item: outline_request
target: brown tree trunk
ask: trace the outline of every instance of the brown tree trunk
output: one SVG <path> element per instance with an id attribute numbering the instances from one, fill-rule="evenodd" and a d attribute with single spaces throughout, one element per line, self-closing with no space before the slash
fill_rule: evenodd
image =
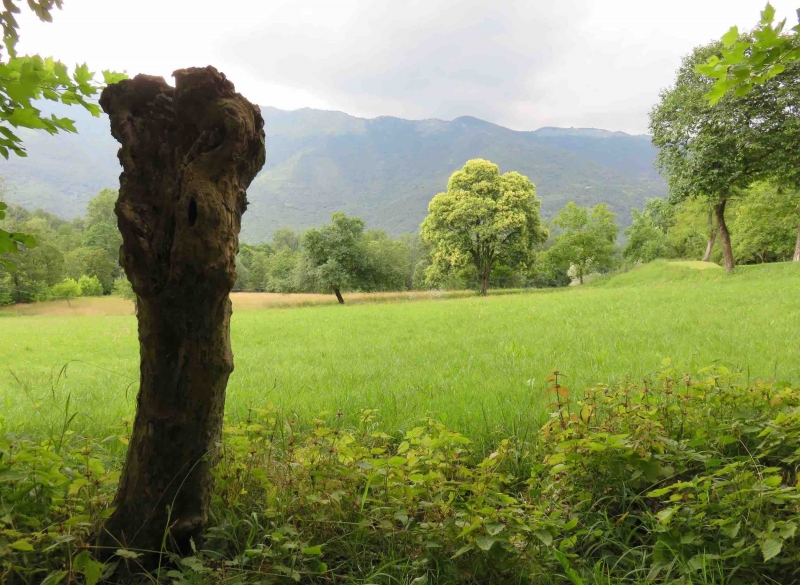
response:
<path id="1" fill-rule="evenodd" d="M 489 277 L 488 272 L 480 275 L 480 296 L 486 296 L 488 291 L 489 283 Z"/>
<path id="2" fill-rule="evenodd" d="M 734 267 L 734 260 L 732 250 L 730 235 L 726 224 L 724 214 L 727 203 L 727 199 L 714 206 L 714 212 L 716 216 L 718 231 L 722 242 L 724 262 L 726 271 L 731 272 Z"/>
<path id="3" fill-rule="evenodd" d="M 334 288 L 334 293 L 340 305 L 341 304 L 345 304 L 345 302 L 342 296 L 339 288 Z"/>
<path id="4" fill-rule="evenodd" d="M 713 211 L 709 211 L 709 221 L 710 233 L 708 242 L 706 250 L 702 258 L 702 262 L 709 262 L 711 257 L 716 240 L 717 234 L 717 229 L 714 225 L 713 216 Z"/>
<path id="5" fill-rule="evenodd" d="M 123 242 L 119 257 L 136 295 L 140 350 L 140 385 L 134 426 L 115 501 L 116 508 L 100 535 L 100 544 L 113 550 L 120 547 L 159 552 L 164 539 L 169 550 L 181 553 L 191 552 L 190 540 L 200 546 L 213 484 L 211 470 L 221 433 L 226 385 L 233 366 L 229 332 L 231 309 L 229 293 L 235 281 L 235 262 L 241 218 L 246 206 L 246 189 L 265 161 L 263 122 L 259 110 L 234 90 L 234 86 L 213 67 L 182 69 L 175 72 L 176 88 L 169 87 L 162 78 L 143 75 L 106 87 L 99 102 L 110 118 L 112 135 L 122 144 L 118 156 L 123 168 L 116 211 Z M 144 564 L 152 564 L 155 555 L 144 556 Z"/>

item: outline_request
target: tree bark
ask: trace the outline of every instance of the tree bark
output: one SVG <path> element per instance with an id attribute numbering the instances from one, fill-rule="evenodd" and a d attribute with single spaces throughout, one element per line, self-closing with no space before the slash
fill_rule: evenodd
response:
<path id="1" fill-rule="evenodd" d="M 722 201 L 714 206 L 714 211 L 717 221 L 718 232 L 722 242 L 725 269 L 729 272 L 733 270 L 734 266 L 734 261 L 729 231 L 726 224 L 724 214 L 727 203 L 727 199 Z"/>
<path id="2" fill-rule="evenodd" d="M 798 224 L 797 234 L 796 245 L 793 256 L 793 262 L 800 262 L 800 224 Z M 798 211 L 800 214 L 800 207 L 798 207 Z"/>
<path id="3" fill-rule="evenodd" d="M 486 273 L 480 275 L 480 296 L 486 296 L 488 291 L 489 283 L 489 275 Z"/>
<path id="4" fill-rule="evenodd" d="M 334 288 L 334 293 L 340 305 L 341 304 L 345 304 L 345 302 L 342 296 L 339 288 Z"/>
<path id="5" fill-rule="evenodd" d="M 231 309 L 229 294 L 236 279 L 235 263 L 242 212 L 246 209 L 246 189 L 265 161 L 263 120 L 258 109 L 235 91 L 233 84 L 213 67 L 176 70 L 174 89 L 161 78 L 143 75 L 106 87 L 99 102 L 110 118 L 112 135 L 122 144 L 118 156 L 123 169 L 116 211 L 123 242 L 119 257 L 136 295 L 140 353 L 140 384 L 134 426 L 115 501 L 116 508 L 100 534 L 99 543 L 113 550 L 120 547 L 159 552 L 165 539 L 168 550 L 189 554 L 192 541 L 200 547 L 213 485 L 211 471 L 221 433 L 226 386 L 233 364 L 229 332 Z M 143 557 L 146 565 L 158 557 L 152 553 Z"/>
<path id="6" fill-rule="evenodd" d="M 711 257 L 716 240 L 717 234 L 717 228 L 713 224 L 713 211 L 709 211 L 709 221 L 710 233 L 708 242 L 706 250 L 702 258 L 702 262 L 709 262 Z"/>

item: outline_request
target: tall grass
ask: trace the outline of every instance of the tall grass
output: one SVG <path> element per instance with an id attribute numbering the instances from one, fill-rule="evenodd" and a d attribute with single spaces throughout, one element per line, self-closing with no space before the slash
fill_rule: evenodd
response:
<path id="1" fill-rule="evenodd" d="M 249 408 L 269 404 L 310 417 L 322 410 L 341 411 L 345 420 L 353 420 L 360 408 L 378 408 L 386 431 L 404 430 L 424 416 L 431 416 L 472 437 L 492 441 L 492 437 L 530 434 L 542 421 L 541 381 L 553 368 L 571 373 L 567 383 L 574 387 L 641 377 L 658 368 L 665 356 L 687 368 L 721 362 L 754 376 L 800 381 L 800 351 L 796 342 L 800 324 L 800 265 L 784 265 L 745 270 L 734 276 L 697 271 L 664 276 L 672 268 L 657 264 L 634 270 L 600 285 L 541 294 L 459 299 L 419 303 L 391 303 L 235 312 L 231 328 L 236 367 L 229 386 L 227 407 L 230 417 L 242 417 Z M 139 360 L 134 316 L 79 317 L 12 317 L 3 320 L 3 341 L 0 345 L 0 404 L 8 425 L 32 428 L 51 424 L 69 394 L 77 416 L 72 427 L 81 432 L 99 433 L 133 414 Z"/>

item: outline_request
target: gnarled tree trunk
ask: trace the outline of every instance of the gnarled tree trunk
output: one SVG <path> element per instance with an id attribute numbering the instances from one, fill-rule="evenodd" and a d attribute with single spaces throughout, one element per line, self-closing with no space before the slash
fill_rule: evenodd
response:
<path id="1" fill-rule="evenodd" d="M 708 242 L 706 250 L 702 258 L 702 262 L 709 262 L 711 257 L 716 240 L 717 234 L 717 228 L 714 224 L 713 215 L 713 211 L 709 211 L 709 221 L 710 233 Z"/>
<path id="2" fill-rule="evenodd" d="M 116 510 L 104 526 L 99 540 L 104 546 L 160 551 L 165 534 L 168 549 L 182 553 L 190 552 L 190 540 L 200 545 L 213 483 L 210 471 L 221 434 L 226 385 L 233 366 L 229 332 L 231 309 L 229 294 L 235 280 L 235 262 L 241 218 L 246 206 L 246 189 L 265 161 L 263 120 L 258 109 L 236 92 L 232 83 L 212 67 L 177 70 L 173 89 L 162 78 L 142 75 L 106 87 L 99 102 L 110 118 L 112 134 L 122 144 L 118 156 L 123 168 L 116 211 L 123 240 L 120 259 L 137 297 L 141 377 L 132 436 L 115 501 Z"/>
<path id="3" fill-rule="evenodd" d="M 717 221 L 718 232 L 722 242 L 724 262 L 726 271 L 731 272 L 734 267 L 734 261 L 730 236 L 724 217 L 727 200 L 724 200 L 714 206 L 714 211 Z"/>

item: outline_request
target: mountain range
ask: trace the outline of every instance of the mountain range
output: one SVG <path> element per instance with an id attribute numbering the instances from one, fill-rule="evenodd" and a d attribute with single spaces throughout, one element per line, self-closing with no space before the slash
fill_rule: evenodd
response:
<path id="1" fill-rule="evenodd" d="M 327 222 L 334 210 L 365 218 L 368 227 L 385 229 L 392 234 L 417 231 L 433 195 L 446 189 L 448 177 L 471 158 L 486 158 L 498 164 L 502 172 L 517 170 L 535 182 L 544 217 L 551 217 L 569 200 L 585 206 L 607 201 L 623 226 L 629 222 L 630 209 L 642 206 L 649 198 L 666 196 L 666 185 L 653 166 L 656 153 L 649 136 L 595 129 L 542 128 L 535 131 L 514 131 L 470 116 L 451 120 L 408 120 L 391 117 L 364 119 L 338 112 L 307 109 L 289 111 L 263 106 L 267 149 L 266 164 L 247 192 L 250 204 L 243 220 L 242 239 L 249 242 L 267 241 L 278 227 L 288 226 L 300 230 Z M 104 187 L 116 187 L 120 170 L 115 154 L 118 146 L 108 131 L 108 120 L 72 108 L 54 113 L 75 118 L 79 133 L 50 136 L 41 132 L 21 132 L 29 157 L 0 162 L 0 176 L 5 182 L 6 199 L 31 209 L 40 208 L 68 219 L 83 215 L 89 199 Z"/>

